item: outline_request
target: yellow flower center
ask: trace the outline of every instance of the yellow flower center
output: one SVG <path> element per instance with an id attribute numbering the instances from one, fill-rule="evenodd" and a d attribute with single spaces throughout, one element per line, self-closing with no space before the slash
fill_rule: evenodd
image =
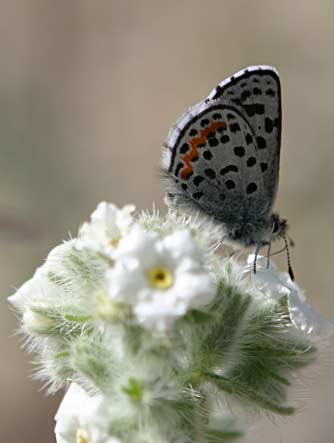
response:
<path id="1" fill-rule="evenodd" d="M 87 431 L 83 428 L 79 428 L 77 429 L 76 438 L 76 443 L 93 443 L 89 436 Z"/>
<path id="2" fill-rule="evenodd" d="M 115 248 L 117 247 L 120 241 L 121 237 L 116 237 L 111 240 L 110 241 L 110 245 Z"/>
<path id="3" fill-rule="evenodd" d="M 174 280 L 172 272 L 167 268 L 165 267 L 154 267 L 156 268 L 152 268 L 149 272 L 149 279 L 151 284 L 154 288 L 163 290 L 168 289 L 173 285 Z"/>

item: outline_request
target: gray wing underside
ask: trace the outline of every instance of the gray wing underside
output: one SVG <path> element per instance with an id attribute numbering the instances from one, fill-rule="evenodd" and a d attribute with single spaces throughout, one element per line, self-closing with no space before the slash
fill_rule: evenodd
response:
<path id="1" fill-rule="evenodd" d="M 169 165 L 168 172 L 174 191 L 181 199 L 182 203 L 190 200 L 200 209 L 206 213 L 226 223 L 233 223 L 266 216 L 270 211 L 270 203 L 268 199 L 264 181 L 264 175 L 268 167 L 268 150 L 259 150 L 254 132 L 250 124 L 236 107 L 220 100 L 216 102 L 205 102 L 187 111 L 170 133 L 165 148 L 171 154 L 166 164 Z"/>
<path id="2" fill-rule="evenodd" d="M 271 211 L 274 204 L 278 186 L 279 178 L 279 169 L 281 138 L 281 92 L 279 76 L 275 68 L 261 65 L 262 66 L 252 66 L 237 73 L 223 81 L 212 91 L 208 97 L 207 101 L 221 101 L 232 105 L 242 112 L 252 129 L 255 136 L 257 146 L 259 150 L 266 150 L 268 169 L 262 175 L 266 198 L 270 203 L 268 210 Z"/>

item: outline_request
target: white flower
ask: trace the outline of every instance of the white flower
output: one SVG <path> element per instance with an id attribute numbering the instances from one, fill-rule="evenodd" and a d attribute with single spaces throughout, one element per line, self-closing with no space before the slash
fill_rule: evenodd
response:
<path id="1" fill-rule="evenodd" d="M 105 403 L 102 395 L 89 396 L 78 384 L 72 383 L 65 396 L 58 410 L 55 418 L 56 422 L 55 431 L 57 443 L 121 443 L 118 439 L 107 434 L 108 424 Z"/>
<path id="2" fill-rule="evenodd" d="M 216 290 L 214 282 L 202 263 L 200 251 L 194 242 L 188 230 L 178 231 L 164 237 L 160 237 L 157 233 L 147 232 L 136 226 L 120 243 L 114 255 L 116 262 L 114 268 L 107 273 L 109 284 L 109 294 L 112 300 L 132 305 L 134 314 L 144 327 L 153 328 L 164 330 L 177 318 L 182 316 L 189 310 L 207 303 L 214 297 Z"/>
<path id="3" fill-rule="evenodd" d="M 284 296 L 288 296 L 289 310 L 292 322 L 297 328 L 305 333 L 310 335 L 317 340 L 323 339 L 328 340 L 334 335 L 334 322 L 327 320 L 317 313 L 313 309 L 306 301 L 306 296 L 296 283 L 290 279 L 288 273 L 280 273 L 274 263 L 271 260 L 267 270 L 267 258 L 259 256 L 257 260 L 257 271 L 255 275 L 253 272 L 254 254 L 250 254 L 247 261 L 248 263 L 247 271 L 252 272 L 252 278 L 255 285 L 256 289 L 271 297 L 278 298 Z"/>
<path id="4" fill-rule="evenodd" d="M 79 231 L 79 246 L 91 248 L 104 253 L 108 253 L 115 248 L 120 240 L 127 231 L 133 221 L 131 214 L 135 209 L 135 206 L 131 205 L 127 205 L 120 209 L 113 205 L 105 202 L 101 202 L 91 216 L 91 221 L 83 224 Z"/>

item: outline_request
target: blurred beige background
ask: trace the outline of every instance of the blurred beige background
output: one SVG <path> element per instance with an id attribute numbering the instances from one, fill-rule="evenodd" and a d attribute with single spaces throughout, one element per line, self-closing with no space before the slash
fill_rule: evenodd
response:
<path id="1" fill-rule="evenodd" d="M 274 64 L 280 71 L 283 87 L 283 147 L 278 208 L 290 220 L 292 236 L 296 243 L 293 260 L 297 280 L 307 291 L 309 300 L 317 311 L 328 318 L 334 317 L 333 271 L 334 185 L 334 3 L 330 0 L 294 2 L 289 1 L 161 0 L 79 0 L 0 0 L 0 277 L 1 296 L 0 305 L 0 443 L 53 443 L 53 416 L 61 396 L 46 399 L 39 383 L 30 380 L 32 358 L 20 349 L 19 337 L 13 335 L 18 322 L 6 303 L 6 297 L 29 277 L 51 248 L 71 233 L 76 234 L 78 225 L 86 219 L 100 200 L 107 200 L 122 205 L 133 201 L 139 208 L 152 208 L 152 201 L 164 211 L 159 174 L 160 147 L 171 125 L 187 107 L 205 97 L 219 81 L 249 64 Z M 298 415 L 287 420 L 263 421 L 246 441 L 260 443 L 332 443 L 334 439 L 334 389 L 333 366 L 326 360 L 308 382 L 309 389 L 296 397 L 303 405 Z M 277 261 L 286 268 L 284 258 Z"/>

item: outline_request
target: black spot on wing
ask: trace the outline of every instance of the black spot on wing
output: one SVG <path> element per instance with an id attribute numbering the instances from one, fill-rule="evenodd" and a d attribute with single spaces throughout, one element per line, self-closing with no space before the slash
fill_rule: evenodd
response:
<path id="1" fill-rule="evenodd" d="M 268 164 L 264 162 L 263 161 L 260 165 L 262 173 L 263 172 L 265 172 L 268 168 Z"/>
<path id="2" fill-rule="evenodd" d="M 214 170 L 210 168 L 206 168 L 208 169 L 204 169 L 206 170 L 204 171 L 207 177 L 211 179 L 215 179 L 216 178 L 216 174 Z"/>
<path id="3" fill-rule="evenodd" d="M 189 135 L 192 136 L 192 137 L 197 135 L 198 133 L 198 131 L 197 130 L 193 128 L 192 130 L 191 128 Z"/>
<path id="4" fill-rule="evenodd" d="M 202 127 L 205 127 L 209 125 L 209 120 L 205 118 L 202 120 L 201 119 L 201 123 L 200 123 Z"/>
<path id="5" fill-rule="evenodd" d="M 271 133 L 273 129 L 274 125 L 273 119 L 272 121 L 269 117 L 266 117 L 265 120 L 265 130 L 267 133 Z"/>
<path id="6" fill-rule="evenodd" d="M 230 172 L 238 172 L 238 167 L 235 165 L 229 165 L 221 169 L 220 174 L 223 175 L 224 175 Z"/>
<path id="7" fill-rule="evenodd" d="M 245 148 L 242 146 L 238 146 L 234 148 L 234 154 L 239 157 L 243 157 L 245 154 Z"/>
<path id="8" fill-rule="evenodd" d="M 189 143 L 184 143 L 181 147 L 180 149 L 180 153 L 183 154 L 187 153 L 190 148 L 188 144 Z"/>
<path id="9" fill-rule="evenodd" d="M 247 194 L 251 194 L 255 192 L 256 192 L 257 188 L 257 187 L 256 183 L 252 183 L 254 182 L 247 184 L 246 192 Z"/>
<path id="10" fill-rule="evenodd" d="M 266 95 L 271 97 L 275 97 L 275 91 L 272 89 L 270 88 L 266 90 L 265 93 Z"/>
<path id="11" fill-rule="evenodd" d="M 210 147 L 214 147 L 220 144 L 219 143 L 219 142 L 217 138 L 213 137 L 212 137 L 208 139 L 208 143 Z"/>
<path id="12" fill-rule="evenodd" d="M 227 130 L 227 129 L 226 125 L 219 127 L 217 130 L 218 133 L 222 133 Z"/>
<path id="13" fill-rule="evenodd" d="M 243 101 L 250 97 L 251 96 L 251 92 L 248 90 L 244 90 L 241 94 L 241 100 Z"/>
<path id="14" fill-rule="evenodd" d="M 203 156 L 205 160 L 211 160 L 213 156 L 212 152 L 208 150 L 207 150 L 203 152 Z"/>
<path id="15" fill-rule="evenodd" d="M 193 178 L 193 183 L 197 186 L 199 186 L 200 183 L 205 180 L 205 178 L 201 176 L 198 175 Z"/>
<path id="16" fill-rule="evenodd" d="M 259 136 L 257 137 L 256 138 L 257 144 L 259 149 L 265 149 L 267 146 L 266 141 L 263 137 Z"/>
<path id="17" fill-rule="evenodd" d="M 232 125 L 231 123 L 229 127 L 231 132 L 234 133 L 238 131 L 240 131 L 240 127 L 238 123 L 233 123 Z"/>
<path id="18" fill-rule="evenodd" d="M 235 182 L 232 180 L 227 180 L 225 183 L 226 188 L 229 190 L 231 190 L 235 188 L 236 186 Z"/>
<path id="19" fill-rule="evenodd" d="M 239 98 L 233 98 L 232 97 L 231 102 L 237 105 L 241 105 L 241 99 Z"/>
<path id="20" fill-rule="evenodd" d="M 245 137 L 245 138 L 247 145 L 251 144 L 253 141 L 253 136 L 249 133 L 247 133 Z"/>
<path id="21" fill-rule="evenodd" d="M 182 183 L 181 186 L 184 191 L 187 191 L 188 185 L 186 183 Z"/>
<path id="22" fill-rule="evenodd" d="M 222 135 L 220 138 L 220 142 L 224 144 L 228 143 L 230 141 L 230 137 L 227 135 Z"/>
<path id="23" fill-rule="evenodd" d="M 247 161 L 247 167 L 251 167 L 255 165 L 256 163 L 256 158 L 252 156 L 248 158 Z"/>
<path id="24" fill-rule="evenodd" d="M 244 104 L 242 105 L 246 112 L 249 117 L 253 117 L 255 114 L 262 115 L 264 114 L 265 110 L 265 108 L 263 104 L 261 103 L 254 103 L 252 104 Z"/>

